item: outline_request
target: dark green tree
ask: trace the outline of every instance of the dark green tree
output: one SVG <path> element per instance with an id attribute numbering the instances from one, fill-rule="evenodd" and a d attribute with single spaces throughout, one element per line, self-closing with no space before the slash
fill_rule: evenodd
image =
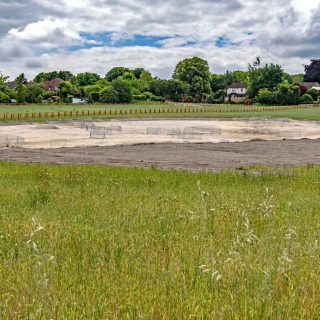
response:
<path id="1" fill-rule="evenodd" d="M 113 86 L 109 86 L 102 89 L 101 90 L 99 94 L 101 103 L 117 103 L 120 101 L 118 92 L 115 90 Z"/>
<path id="2" fill-rule="evenodd" d="M 83 72 L 85 73 L 80 73 L 75 77 L 75 81 L 78 86 L 84 86 L 93 85 L 97 83 L 101 78 L 98 74 L 89 72 Z"/>
<path id="3" fill-rule="evenodd" d="M 26 102 L 25 89 L 24 84 L 26 80 L 24 73 L 22 73 L 15 79 L 16 85 L 16 89 L 15 87 L 16 95 L 16 99 L 18 103 L 24 103 Z"/>
<path id="4" fill-rule="evenodd" d="M 117 79 L 111 82 L 112 86 L 118 93 L 119 98 L 119 102 L 131 102 L 132 100 L 132 96 L 130 84 L 126 81 L 121 79 Z"/>
<path id="5" fill-rule="evenodd" d="M 305 65 L 305 70 L 304 81 L 309 82 L 319 82 L 320 84 L 320 59 L 313 59 L 309 65 Z"/>
<path id="6" fill-rule="evenodd" d="M 203 94 L 212 94 L 212 90 L 210 84 L 210 72 L 208 63 L 206 60 L 196 57 L 192 57 L 194 58 L 189 58 L 179 62 L 173 74 L 173 79 L 180 80 L 180 81 L 188 83 L 190 86 L 189 94 L 194 98 L 196 102 L 201 102 Z"/>
<path id="7" fill-rule="evenodd" d="M 73 88 L 71 82 L 69 81 L 64 81 L 59 84 L 59 91 L 60 101 L 63 102 L 68 102 L 68 97 L 71 93 Z"/>
<path id="8" fill-rule="evenodd" d="M 118 77 L 123 76 L 126 72 L 130 72 L 131 71 L 127 68 L 123 67 L 114 67 L 106 74 L 105 79 L 110 82 L 117 79 Z"/>

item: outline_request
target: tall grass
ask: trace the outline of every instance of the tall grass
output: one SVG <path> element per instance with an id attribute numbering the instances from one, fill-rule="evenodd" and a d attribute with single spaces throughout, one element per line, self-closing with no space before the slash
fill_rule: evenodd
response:
<path id="1" fill-rule="evenodd" d="M 275 172 L 261 169 L 246 172 L 200 173 L 146 169 L 99 167 L 26 165 L 0 163 L 0 319 L 240 319 L 316 319 L 320 313 L 320 168 L 279 169 Z"/>

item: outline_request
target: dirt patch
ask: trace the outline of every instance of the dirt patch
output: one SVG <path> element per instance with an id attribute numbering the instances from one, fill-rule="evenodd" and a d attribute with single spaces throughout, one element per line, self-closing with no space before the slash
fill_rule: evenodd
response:
<path id="1" fill-rule="evenodd" d="M 320 164 L 320 140 L 305 140 L 265 141 L 257 141 L 233 143 L 188 143 L 125 145 L 119 146 L 99 147 L 95 146 L 66 148 L 44 149 L 7 148 L 0 150 L 0 159 L 20 162 L 37 163 L 66 164 L 70 163 L 85 164 L 97 164 L 146 167 L 151 166 L 158 166 L 162 168 L 179 168 L 195 170 L 221 170 L 231 168 L 239 168 L 243 166 L 254 165 L 281 166 L 286 166 L 308 164 Z"/>

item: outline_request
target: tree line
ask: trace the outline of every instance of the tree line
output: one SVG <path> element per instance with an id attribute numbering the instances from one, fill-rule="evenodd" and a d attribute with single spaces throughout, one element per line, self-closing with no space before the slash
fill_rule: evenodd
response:
<path id="1" fill-rule="evenodd" d="M 320 82 L 320 60 L 311 60 L 310 64 L 305 66 L 305 74 L 297 74 L 293 75 L 286 73 L 279 64 L 268 64 L 262 65 L 259 58 L 244 71 L 240 70 L 218 74 L 211 73 L 208 62 L 198 57 L 183 59 L 177 64 L 171 79 L 161 79 L 152 75 L 149 71 L 142 68 L 131 69 L 124 67 L 115 67 L 108 71 L 104 77 L 92 72 L 85 72 L 75 75 L 68 71 L 62 71 L 42 72 L 36 75 L 32 81 L 27 81 L 24 74 L 20 74 L 9 87 L 8 78 L 0 73 L 0 103 L 9 103 L 13 101 L 19 103 L 61 102 L 66 104 L 73 97 L 84 99 L 87 103 L 128 103 L 132 101 L 141 101 L 146 100 L 163 102 L 167 100 L 177 102 L 210 103 L 221 103 L 225 101 L 226 95 L 226 88 L 234 82 L 246 83 L 248 89 L 245 103 L 280 104 L 312 103 L 319 100 L 320 91 L 312 89 L 308 92 L 304 92 L 296 84 L 303 81 L 310 82 Z M 45 84 L 55 79 L 60 79 L 57 90 L 51 91 L 45 90 Z"/>

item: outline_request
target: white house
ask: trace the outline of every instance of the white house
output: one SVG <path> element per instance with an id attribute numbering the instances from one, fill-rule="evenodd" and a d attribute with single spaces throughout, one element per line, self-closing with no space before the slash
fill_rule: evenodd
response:
<path id="1" fill-rule="evenodd" d="M 228 96 L 241 97 L 246 96 L 247 92 L 247 85 L 244 83 L 232 83 L 231 85 L 227 87 L 227 94 Z"/>

